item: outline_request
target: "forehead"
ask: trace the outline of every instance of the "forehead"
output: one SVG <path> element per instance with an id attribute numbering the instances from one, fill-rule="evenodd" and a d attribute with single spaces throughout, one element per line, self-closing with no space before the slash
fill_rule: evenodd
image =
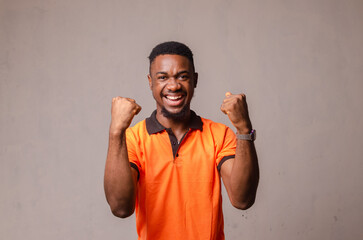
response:
<path id="1" fill-rule="evenodd" d="M 164 54 L 166 55 L 160 55 L 155 58 L 150 67 L 150 71 L 153 72 L 162 72 L 177 71 L 186 70 L 192 72 L 191 66 L 190 62 L 188 58 L 180 55 L 168 54 Z"/>

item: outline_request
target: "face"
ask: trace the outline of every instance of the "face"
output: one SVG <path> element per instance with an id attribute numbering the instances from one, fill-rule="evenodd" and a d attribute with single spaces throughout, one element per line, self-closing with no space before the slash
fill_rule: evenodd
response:
<path id="1" fill-rule="evenodd" d="M 150 67 L 150 74 L 148 75 L 149 85 L 157 104 L 157 112 L 162 114 L 166 117 L 170 117 L 181 115 L 185 112 L 189 113 L 190 103 L 194 93 L 194 89 L 197 84 L 197 77 L 198 77 L 189 61 L 186 57 L 178 55 L 171 55 L 167 54 L 165 55 L 160 55 L 155 58 Z"/>

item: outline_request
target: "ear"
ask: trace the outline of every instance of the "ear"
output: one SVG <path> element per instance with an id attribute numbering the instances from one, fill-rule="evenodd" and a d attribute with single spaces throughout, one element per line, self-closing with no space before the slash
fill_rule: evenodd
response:
<path id="1" fill-rule="evenodd" d="M 198 87 L 197 86 L 198 80 L 198 74 L 196 71 L 194 74 L 194 88 Z"/>
<path id="2" fill-rule="evenodd" d="M 152 91 L 152 79 L 149 73 L 147 76 L 148 77 L 149 85 L 149 86 Z"/>

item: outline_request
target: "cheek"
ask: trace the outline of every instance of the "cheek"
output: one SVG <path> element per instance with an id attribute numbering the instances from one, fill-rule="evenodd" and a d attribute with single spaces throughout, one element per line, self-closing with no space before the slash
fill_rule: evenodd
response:
<path id="1" fill-rule="evenodd" d="M 192 94 L 194 91 L 194 85 L 191 83 L 187 84 L 185 87 L 184 85 L 184 89 L 188 91 L 188 93 L 192 95 Z"/>
<path id="2" fill-rule="evenodd" d="M 162 84 L 158 84 L 154 83 L 154 85 L 153 83 L 151 89 L 154 96 L 155 97 L 161 97 L 164 86 Z"/>
<path id="3" fill-rule="evenodd" d="M 190 99 L 193 97 L 194 93 L 194 88 L 193 88 L 189 91 L 189 95 Z"/>

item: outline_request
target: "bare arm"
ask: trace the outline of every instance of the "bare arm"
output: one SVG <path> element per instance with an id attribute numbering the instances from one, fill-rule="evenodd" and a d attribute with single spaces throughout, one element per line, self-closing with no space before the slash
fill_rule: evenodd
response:
<path id="1" fill-rule="evenodd" d="M 137 171 L 130 167 L 127 150 L 125 133 L 127 128 L 130 124 L 134 115 L 138 113 L 142 108 L 136 104 L 134 100 L 125 98 L 118 97 L 112 99 L 112 108 L 111 113 L 112 117 L 109 134 L 109 144 L 106 162 L 104 180 L 104 186 L 106 197 L 111 209 L 112 213 L 116 216 L 124 218 L 133 214 L 135 206 L 135 202 L 137 190 Z"/>
<path id="2" fill-rule="evenodd" d="M 237 144 L 235 156 L 235 159 L 231 159 L 222 164 L 221 171 L 221 175 L 232 205 L 240 209 L 246 209 L 252 206 L 255 200 L 259 177 L 259 169 L 257 156 L 254 144 L 253 142 L 245 140 L 237 140 Z M 239 134 L 249 134 L 252 129 L 252 126 L 249 118 L 246 100 L 244 94 L 236 95 L 232 95 L 228 92 L 221 109 L 230 119 L 232 123 L 236 128 Z"/>
<path id="3" fill-rule="evenodd" d="M 233 206 L 239 209 L 247 209 L 252 206 L 255 200 L 256 194 L 259 178 L 259 170 L 257 158 L 255 148 L 253 143 L 249 141 L 243 140 L 238 140 L 237 145 L 235 159 L 231 159 L 223 163 L 221 170 L 221 175 L 229 197 L 231 202 Z"/>

